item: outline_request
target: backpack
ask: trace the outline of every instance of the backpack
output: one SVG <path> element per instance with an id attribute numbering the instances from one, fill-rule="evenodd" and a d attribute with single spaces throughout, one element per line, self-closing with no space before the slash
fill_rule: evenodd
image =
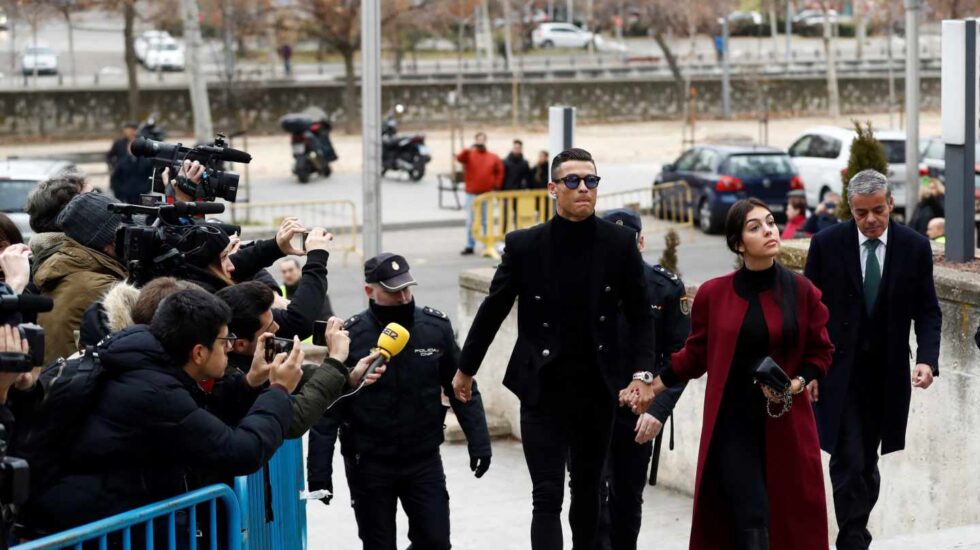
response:
<path id="1" fill-rule="evenodd" d="M 69 452 L 85 421 L 95 407 L 106 377 L 95 346 L 86 346 L 79 356 L 59 359 L 43 370 L 38 381 L 43 390 L 43 397 L 19 440 L 17 451 L 18 456 L 27 460 L 30 470 L 30 485 L 32 493 L 37 494 L 59 478 L 65 467 Z"/>

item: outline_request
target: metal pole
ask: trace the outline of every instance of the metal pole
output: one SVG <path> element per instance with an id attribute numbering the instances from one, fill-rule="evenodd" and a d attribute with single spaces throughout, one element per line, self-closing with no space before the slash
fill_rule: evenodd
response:
<path id="1" fill-rule="evenodd" d="M 363 248 L 365 257 L 373 257 L 382 251 L 382 241 L 381 222 L 382 218 L 381 199 L 381 45 L 380 0 L 362 0 L 361 35 L 362 71 L 361 75 L 363 163 L 362 181 L 363 203 Z"/>
<path id="2" fill-rule="evenodd" d="M 952 136 L 944 136 L 946 143 L 946 237 L 945 252 L 947 260 L 955 262 L 966 262 L 972 260 L 975 254 L 975 211 L 974 204 L 975 182 L 975 149 L 977 126 L 976 106 L 977 80 L 977 21 L 969 19 L 965 21 L 947 21 L 943 23 L 943 51 L 942 68 L 943 76 L 947 78 L 947 71 L 962 72 L 963 82 L 961 88 L 963 98 L 948 97 L 949 91 L 956 95 L 955 90 L 943 90 L 944 99 L 950 99 L 952 104 L 961 103 L 964 108 L 962 114 L 943 102 L 944 116 L 944 135 L 946 123 L 962 124 L 963 133 L 961 141 Z M 947 32 L 956 27 L 964 28 L 965 59 L 959 60 L 953 52 L 947 52 Z M 954 77 L 949 79 L 950 86 L 958 84 Z M 954 33 L 951 40 L 960 40 L 958 33 Z M 956 61 L 962 61 L 962 66 L 956 67 Z"/>
<path id="3" fill-rule="evenodd" d="M 789 64 L 792 60 L 792 27 L 793 7 L 792 0 L 787 0 L 786 9 L 785 34 L 786 40 L 786 63 Z"/>
<path id="4" fill-rule="evenodd" d="M 918 195 L 919 177 L 918 173 L 919 157 L 919 63 L 918 30 L 918 15 L 920 7 L 919 0 L 904 0 L 906 12 L 906 63 L 905 86 L 906 104 L 905 108 L 906 118 L 906 186 L 907 208 L 909 204 Z"/>
<path id="5" fill-rule="evenodd" d="M 197 0 L 182 0 L 184 33 L 187 54 L 187 61 L 186 65 L 193 117 L 195 140 L 199 143 L 209 142 L 214 136 L 207 86 L 206 76 L 204 72 L 203 41 L 201 37 L 199 22 L 199 12 Z"/>
<path id="6" fill-rule="evenodd" d="M 723 72 L 722 77 L 722 115 L 725 120 L 731 118 L 730 91 L 729 41 L 729 29 L 727 17 L 720 18 L 722 29 L 722 68 Z"/>

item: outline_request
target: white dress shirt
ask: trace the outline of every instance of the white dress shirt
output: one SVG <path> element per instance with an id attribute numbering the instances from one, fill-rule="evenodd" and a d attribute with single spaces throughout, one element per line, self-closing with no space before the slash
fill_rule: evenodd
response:
<path id="1" fill-rule="evenodd" d="M 877 246 L 875 253 L 878 260 L 880 274 L 883 275 L 888 235 L 888 227 L 878 239 L 882 243 Z M 865 276 L 866 264 L 868 257 L 868 248 L 864 245 L 869 240 L 858 228 L 858 235 L 860 259 L 860 264 L 863 282 Z"/>

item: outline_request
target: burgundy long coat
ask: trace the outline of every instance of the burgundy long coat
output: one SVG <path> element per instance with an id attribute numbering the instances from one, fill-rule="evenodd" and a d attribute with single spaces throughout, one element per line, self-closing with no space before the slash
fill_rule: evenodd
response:
<path id="1" fill-rule="evenodd" d="M 733 547 L 728 529 L 721 528 L 728 513 L 723 505 L 712 496 L 714 491 L 703 491 L 701 484 L 704 468 L 740 329 L 748 309 L 748 302 L 735 293 L 733 273 L 709 281 L 699 288 L 692 310 L 692 332 L 683 349 L 672 356 L 672 368 L 681 380 L 694 379 L 708 373 L 703 423 L 698 460 L 694 510 L 690 546 L 691 550 L 719 550 Z M 774 550 L 828 550 L 828 524 L 818 435 L 808 392 L 796 395 L 790 412 L 778 419 L 766 418 L 767 489 L 770 507 L 770 547 Z M 771 290 L 762 292 L 759 298 L 770 336 L 770 355 L 793 378 L 804 364 L 811 364 L 825 374 L 831 363 L 833 348 L 825 328 L 829 315 L 820 298 L 820 291 L 805 278 L 795 275 L 799 340 L 787 357 L 782 352 L 782 314 Z"/>

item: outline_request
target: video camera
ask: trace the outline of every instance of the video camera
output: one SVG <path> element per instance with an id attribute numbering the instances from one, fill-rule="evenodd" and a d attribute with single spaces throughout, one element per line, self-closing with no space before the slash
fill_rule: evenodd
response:
<path id="1" fill-rule="evenodd" d="M 0 297 L 0 324 L 17 326 L 21 338 L 28 340 L 29 350 L 27 355 L 16 352 L 0 352 L 0 372 L 28 372 L 34 367 L 43 366 L 44 354 L 44 329 L 35 323 L 21 323 L 21 314 L 47 312 L 53 310 L 53 302 L 51 298 L 27 294 L 2 293 Z M 10 291 L 5 285 L 1 292 Z"/>
<path id="2" fill-rule="evenodd" d="M 148 206 L 119 203 L 109 205 L 109 210 L 122 214 L 127 221 L 116 232 L 115 248 L 126 266 L 133 283 L 140 287 L 156 277 L 180 275 L 185 266 L 185 255 L 180 246 L 193 231 L 209 232 L 220 231 L 227 233 L 235 227 L 218 223 L 182 224 L 181 218 L 223 213 L 224 204 L 201 202 L 190 203 L 177 201 L 171 204 L 162 203 L 155 206 Z M 140 225 L 133 223 L 132 215 L 144 215 L 154 220 L 152 225 Z"/>
<path id="3" fill-rule="evenodd" d="M 165 168 L 170 168 L 170 176 L 180 190 L 192 196 L 197 200 L 210 201 L 221 198 L 229 202 L 235 202 L 238 190 L 239 174 L 225 169 L 224 162 L 248 164 L 253 158 L 246 152 L 228 147 L 222 134 L 218 134 L 212 143 L 200 145 L 191 148 L 185 147 L 180 143 L 170 144 L 139 137 L 131 143 L 130 150 L 135 157 L 149 157 L 155 168 L 153 178 L 153 189 L 157 192 L 165 192 L 160 172 Z M 177 175 L 185 160 L 200 162 L 205 168 L 201 181 L 197 184 Z"/>

